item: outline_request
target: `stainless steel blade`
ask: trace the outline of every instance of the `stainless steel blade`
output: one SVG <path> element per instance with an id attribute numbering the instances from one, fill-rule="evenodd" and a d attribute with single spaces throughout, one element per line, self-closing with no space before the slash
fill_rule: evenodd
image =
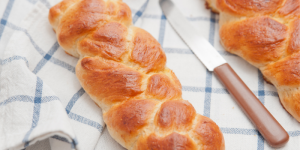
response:
<path id="1" fill-rule="evenodd" d="M 167 19 L 176 32 L 179 34 L 182 39 L 194 53 L 206 67 L 209 71 L 213 71 L 216 67 L 226 63 L 225 59 L 220 55 L 210 43 L 197 32 L 197 31 L 188 21 L 178 9 L 171 0 L 159 0 L 160 7 L 161 7 Z"/>

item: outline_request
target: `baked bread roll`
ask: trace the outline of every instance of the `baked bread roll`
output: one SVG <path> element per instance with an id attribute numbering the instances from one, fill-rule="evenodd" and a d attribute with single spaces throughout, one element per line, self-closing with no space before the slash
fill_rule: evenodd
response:
<path id="1" fill-rule="evenodd" d="M 300 121 L 300 0 L 219 0 L 207 0 L 209 8 L 210 6 L 214 12 L 220 12 L 220 31 L 219 31 L 221 42 L 225 49 L 229 52 L 237 55 L 243 58 L 251 64 L 260 69 L 266 81 L 274 85 L 277 89 L 281 103 L 286 110 L 298 121 Z"/>
<path id="2" fill-rule="evenodd" d="M 224 138 L 218 126 L 210 119 L 201 115 L 197 114 L 192 105 L 187 101 L 182 99 L 181 85 L 177 78 L 171 70 L 166 67 L 166 58 L 165 54 L 157 40 L 144 30 L 134 26 L 133 27 L 130 8 L 123 1 L 113 0 L 65 0 L 51 8 L 49 14 L 49 20 L 56 34 L 59 43 L 66 53 L 79 58 L 76 68 L 76 74 L 82 86 L 98 106 L 102 108 L 104 120 L 111 136 L 124 147 L 131 150 L 197 150 L 201 149 L 206 150 L 221 150 L 225 149 Z"/>

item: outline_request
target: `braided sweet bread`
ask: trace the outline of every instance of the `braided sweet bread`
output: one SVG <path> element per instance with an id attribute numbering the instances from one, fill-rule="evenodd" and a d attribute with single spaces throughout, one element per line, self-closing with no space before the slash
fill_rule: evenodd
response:
<path id="1" fill-rule="evenodd" d="M 300 51 L 300 0 L 207 0 L 208 6 L 212 8 L 213 11 L 220 13 L 220 33 L 221 43 L 227 51 L 235 54 L 243 58 L 256 67 L 260 69 L 266 81 L 272 83 L 277 88 L 280 100 L 285 109 L 300 123 Z"/>
<path id="2" fill-rule="evenodd" d="M 127 5 L 121 1 L 115 0 L 65 0 L 51 8 L 49 14 L 49 20 L 53 28 L 57 35 L 58 42 L 64 49 L 67 54 L 80 58 L 76 67 L 76 74 L 82 86 L 98 106 L 102 108 L 104 120 L 112 137 L 125 148 L 137 150 L 193 150 L 206 149 L 221 150 L 225 149 L 224 138 L 219 128 L 213 121 L 208 118 L 198 114 L 190 103 L 182 99 L 181 85 L 177 78 L 171 70 L 166 67 L 166 57 L 159 43 L 146 31 L 132 25 L 131 11 Z"/>

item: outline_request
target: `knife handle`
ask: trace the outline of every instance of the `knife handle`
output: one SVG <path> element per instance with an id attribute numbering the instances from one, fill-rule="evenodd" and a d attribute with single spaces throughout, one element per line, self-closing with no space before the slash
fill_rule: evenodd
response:
<path id="1" fill-rule="evenodd" d="M 288 134 L 285 130 L 264 106 L 252 92 L 233 70 L 228 63 L 222 65 L 215 68 L 214 71 L 215 74 L 227 89 L 234 98 L 239 105 L 243 110 L 244 112 L 256 127 L 261 134 L 269 144 L 271 147 L 278 148 L 284 146 L 288 142 L 289 138 Z"/>

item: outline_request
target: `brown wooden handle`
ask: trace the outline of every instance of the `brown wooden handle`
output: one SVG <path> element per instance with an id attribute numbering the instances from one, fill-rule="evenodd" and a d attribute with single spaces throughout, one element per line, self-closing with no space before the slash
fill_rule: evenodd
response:
<path id="1" fill-rule="evenodd" d="M 288 134 L 285 130 L 278 122 L 270 113 L 258 99 L 246 85 L 239 77 L 230 66 L 228 63 L 222 65 L 215 68 L 214 71 L 215 75 L 220 79 L 223 84 L 234 98 L 239 105 L 244 111 L 248 117 L 256 127 L 258 130 L 269 144 L 271 146 L 276 148 L 284 146 L 288 142 L 289 138 Z"/>

